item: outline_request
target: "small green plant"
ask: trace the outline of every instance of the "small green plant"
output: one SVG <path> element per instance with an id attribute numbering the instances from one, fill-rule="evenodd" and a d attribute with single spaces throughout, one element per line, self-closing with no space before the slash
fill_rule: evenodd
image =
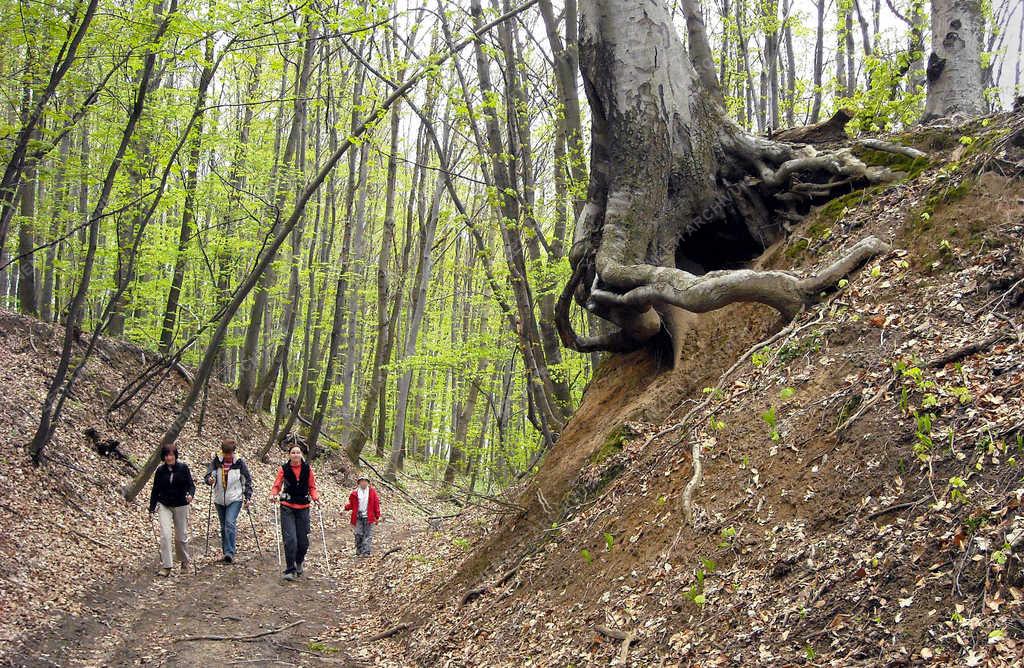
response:
<path id="1" fill-rule="evenodd" d="M 931 438 L 934 415 L 930 413 L 922 413 L 917 415 L 915 419 L 916 423 L 915 443 L 913 449 L 916 456 L 923 462 L 927 462 L 934 446 L 933 439 Z"/>
<path id="2" fill-rule="evenodd" d="M 792 387 L 786 387 L 781 390 L 779 394 L 780 398 L 784 401 L 788 400 L 793 397 L 796 393 L 796 389 Z"/>
<path id="3" fill-rule="evenodd" d="M 584 549 L 580 550 L 580 555 L 583 560 L 588 564 L 593 561 L 593 557 L 591 553 L 588 549 L 584 548 Z"/>
<path id="4" fill-rule="evenodd" d="M 722 399 L 725 395 L 723 391 L 717 388 L 711 387 L 706 387 L 702 389 L 702 393 L 710 396 L 714 399 Z"/>
<path id="5" fill-rule="evenodd" d="M 726 423 L 720 419 L 713 415 L 709 416 L 709 426 L 712 431 L 721 431 L 725 429 Z"/>
<path id="6" fill-rule="evenodd" d="M 310 641 L 308 644 L 308 650 L 322 654 L 332 654 L 338 652 L 338 649 L 319 641 Z"/>
<path id="7" fill-rule="evenodd" d="M 719 545 L 720 548 L 730 548 L 733 546 L 734 540 L 737 534 L 737 530 L 734 527 L 730 526 L 721 530 L 720 535 L 721 533 L 722 540 Z"/>
<path id="8" fill-rule="evenodd" d="M 716 565 L 714 561 L 709 559 L 701 559 L 701 566 L 694 570 L 695 578 L 695 582 L 688 590 L 686 595 L 697 607 L 702 609 L 706 603 L 706 596 L 704 593 L 704 584 L 706 575 L 713 573 L 716 569 Z"/>
<path id="9" fill-rule="evenodd" d="M 950 491 L 950 498 L 953 503 L 964 503 L 968 500 L 967 485 L 966 481 L 957 475 L 949 479 Z"/>
<path id="10" fill-rule="evenodd" d="M 469 540 L 465 538 L 460 537 L 456 537 L 451 541 L 455 546 L 463 550 L 467 550 L 470 548 L 471 544 Z"/>
<path id="11" fill-rule="evenodd" d="M 1001 549 L 994 552 L 991 557 L 991 561 L 999 565 L 1005 565 L 1008 558 L 1008 555 L 1012 553 L 1012 546 L 1007 542 L 1005 542 Z"/>
<path id="12" fill-rule="evenodd" d="M 751 356 L 751 361 L 754 367 L 759 368 L 765 367 L 771 359 L 771 351 L 764 349 L 755 352 Z"/>
<path id="13" fill-rule="evenodd" d="M 973 401 L 973 397 L 969 389 L 963 386 L 948 387 L 948 392 L 957 399 L 960 404 L 965 405 L 970 403 Z"/>
<path id="14" fill-rule="evenodd" d="M 769 437 L 773 442 L 777 442 L 782 438 L 778 428 L 776 411 L 774 406 L 761 413 L 761 419 L 769 426 Z"/>
<path id="15" fill-rule="evenodd" d="M 605 547 L 606 551 L 611 551 L 614 545 L 614 535 L 610 533 L 606 532 L 603 535 L 605 543 Z"/>

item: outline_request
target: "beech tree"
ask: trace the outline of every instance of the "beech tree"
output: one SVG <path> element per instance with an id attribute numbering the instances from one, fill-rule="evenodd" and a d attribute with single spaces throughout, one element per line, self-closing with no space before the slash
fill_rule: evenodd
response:
<path id="1" fill-rule="evenodd" d="M 928 88 L 925 113 L 925 119 L 960 113 L 977 115 L 985 111 L 982 64 L 983 42 L 983 25 L 981 0 L 932 0 L 931 30 L 932 34 L 932 52 L 928 61 L 927 72 Z"/>
<path id="2" fill-rule="evenodd" d="M 679 352 L 682 320 L 678 309 L 701 313 L 739 301 L 761 302 L 789 317 L 867 259 L 887 249 L 877 238 L 866 238 L 816 276 L 801 278 L 788 272 L 726 269 L 759 253 L 782 234 L 781 221 L 772 214 L 789 208 L 795 202 L 805 206 L 825 200 L 850 181 L 865 184 L 891 179 L 888 169 L 868 167 L 845 149 L 824 154 L 750 136 L 729 119 L 695 71 L 663 0 L 586 0 L 580 3 L 580 63 L 592 117 L 591 167 L 588 200 L 578 223 L 570 257 L 574 272 L 561 298 L 561 331 L 565 344 L 578 351 L 629 351 L 666 337 Z M 607 334 L 582 337 L 573 332 L 568 316 L 568 296 L 617 327 Z"/>

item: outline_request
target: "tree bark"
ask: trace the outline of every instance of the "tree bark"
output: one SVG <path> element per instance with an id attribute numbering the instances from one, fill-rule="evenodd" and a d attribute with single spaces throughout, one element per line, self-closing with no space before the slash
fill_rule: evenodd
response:
<path id="1" fill-rule="evenodd" d="M 882 182 L 893 177 L 885 168 L 869 168 L 847 151 L 818 155 L 785 144 L 762 141 L 744 134 L 708 96 L 690 62 L 662 1 L 590 0 L 581 4 L 581 64 L 593 118 L 591 176 L 587 207 L 579 220 L 570 259 L 575 271 L 559 302 L 563 342 L 579 351 L 602 350 L 624 351 L 659 342 L 671 344 L 674 361 L 680 350 L 681 319 L 679 309 L 702 313 L 738 300 L 766 303 L 789 317 L 863 262 L 888 248 L 875 238 L 867 238 L 815 277 L 802 278 L 786 272 L 729 268 L 756 255 L 782 234 L 781 223 L 774 216 L 799 189 L 793 186 L 794 174 L 823 178 L 822 191 L 833 175 L 860 183 Z M 589 339 L 577 337 L 568 324 L 567 307 L 572 295 L 581 304 L 617 326 L 609 335 Z M 748 258 L 729 258 L 727 252 L 730 237 L 748 247 Z M 706 245 L 700 241 L 707 233 L 720 240 Z"/>
<path id="2" fill-rule="evenodd" d="M 824 61 L 824 25 L 826 0 L 816 0 L 817 19 L 816 24 L 816 37 L 813 68 L 813 99 L 810 123 L 814 124 L 819 122 L 821 113 Z"/>
<path id="3" fill-rule="evenodd" d="M 984 112 L 984 95 L 981 63 L 982 49 L 982 17 L 980 0 L 932 0 L 931 30 L 932 34 L 932 52 L 928 60 L 927 73 L 928 86 L 925 111 L 925 120 L 960 113 L 975 116 Z"/>

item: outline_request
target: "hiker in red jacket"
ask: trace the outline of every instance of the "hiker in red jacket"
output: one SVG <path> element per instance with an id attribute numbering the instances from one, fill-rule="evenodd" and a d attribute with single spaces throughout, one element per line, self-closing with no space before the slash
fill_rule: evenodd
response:
<path id="1" fill-rule="evenodd" d="M 294 580 L 303 573 L 303 563 L 309 546 L 310 518 L 310 505 L 320 501 L 313 471 L 305 460 L 303 447 L 294 444 L 289 450 L 289 460 L 281 464 L 270 492 L 270 500 L 280 504 L 280 528 L 285 549 L 286 569 L 283 576 L 285 580 Z"/>
<path id="2" fill-rule="evenodd" d="M 351 492 L 348 503 L 343 510 L 351 511 L 350 520 L 354 530 L 356 553 L 358 557 L 370 556 L 373 527 L 381 517 L 379 498 L 376 489 L 371 486 L 369 478 L 365 476 L 359 476 L 357 484 L 357 488 Z"/>

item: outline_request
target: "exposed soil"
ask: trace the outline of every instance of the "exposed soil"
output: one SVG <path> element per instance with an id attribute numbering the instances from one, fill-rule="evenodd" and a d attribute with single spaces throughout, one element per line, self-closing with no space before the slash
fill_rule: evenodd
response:
<path id="1" fill-rule="evenodd" d="M 399 653 L 415 665 L 609 665 L 691 665 L 899 665 L 917 663 L 1009 665 L 1024 658 L 1020 557 L 998 547 L 1024 531 L 1020 433 L 1024 427 L 1024 345 L 1023 341 L 1024 191 L 1020 168 L 990 159 L 1024 127 L 1024 118 L 997 118 L 987 136 L 978 126 L 943 130 L 958 136 L 972 134 L 987 151 L 966 151 L 955 139 L 931 153 L 929 167 L 902 183 L 851 195 L 797 225 L 789 240 L 766 252 L 759 265 L 811 271 L 866 234 L 876 234 L 896 248 L 842 285 L 835 297 L 799 316 L 783 338 L 749 358 L 729 378 L 720 377 L 749 347 L 782 327 L 769 310 L 739 305 L 694 318 L 677 368 L 668 370 L 643 353 L 609 358 L 593 380 L 580 408 L 535 477 L 509 495 L 525 511 L 462 532 L 476 546 L 450 579 L 447 572 L 408 592 L 415 602 L 390 608 L 415 626 L 410 632 L 382 642 L 375 655 L 383 665 Z M 682 517 L 682 495 L 692 473 L 691 447 L 698 443 L 704 468 L 693 525 Z M 634 634 L 628 650 L 598 627 Z M 646 443 L 650 437 L 687 416 L 684 426 Z M 949 364 L 928 364 L 944 354 L 958 358 Z M 979 350 L 957 355 L 958 348 L 980 342 Z"/>

